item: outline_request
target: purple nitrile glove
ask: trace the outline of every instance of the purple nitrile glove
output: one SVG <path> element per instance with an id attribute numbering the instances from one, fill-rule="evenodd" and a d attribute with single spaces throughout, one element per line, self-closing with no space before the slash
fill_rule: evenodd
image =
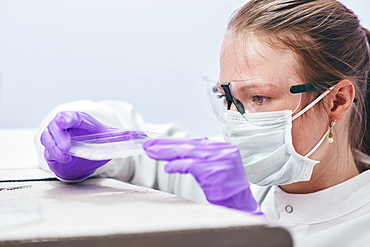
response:
<path id="1" fill-rule="evenodd" d="M 245 173 L 241 157 L 238 149 L 235 145 L 228 143 L 211 141 L 205 138 L 199 139 L 175 138 L 168 138 L 164 139 L 149 139 L 142 145 L 149 157 L 159 160 L 165 160 L 170 162 L 165 167 L 165 171 L 169 173 L 191 173 L 195 178 L 203 190 L 207 198 L 210 203 L 240 210 L 256 215 L 263 215 L 250 190 L 250 184 Z"/>
<path id="2" fill-rule="evenodd" d="M 68 181 L 80 181 L 90 176 L 100 167 L 107 163 L 109 160 L 94 161 L 72 156 L 68 154 L 71 147 L 71 138 L 84 135 L 95 134 L 95 138 L 105 138 L 109 137 L 111 141 L 117 141 L 129 138 L 138 138 L 146 136 L 145 133 L 138 131 L 124 131 L 114 128 L 105 125 L 86 113 L 73 111 L 67 111 L 63 112 L 59 112 L 45 129 L 40 138 L 42 145 L 45 147 L 44 152 L 44 157 L 51 171 L 59 178 Z"/>

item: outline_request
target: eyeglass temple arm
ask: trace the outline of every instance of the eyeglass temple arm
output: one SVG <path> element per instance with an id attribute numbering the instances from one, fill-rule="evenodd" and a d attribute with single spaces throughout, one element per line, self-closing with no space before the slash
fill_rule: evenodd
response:
<path id="1" fill-rule="evenodd" d="M 293 94 L 308 92 L 312 91 L 321 90 L 325 90 L 334 85 L 332 85 L 328 83 L 324 83 L 314 84 L 309 83 L 307 84 L 295 85 L 290 87 L 290 92 Z"/>
<path id="2" fill-rule="evenodd" d="M 308 92 L 312 91 L 321 90 L 326 90 L 334 85 L 330 85 L 332 84 L 321 82 L 323 83 L 314 84 L 310 84 L 312 83 L 298 85 L 292 86 L 290 88 L 290 92 L 293 94 Z M 357 102 L 357 100 L 358 99 L 354 98 L 353 102 Z"/>

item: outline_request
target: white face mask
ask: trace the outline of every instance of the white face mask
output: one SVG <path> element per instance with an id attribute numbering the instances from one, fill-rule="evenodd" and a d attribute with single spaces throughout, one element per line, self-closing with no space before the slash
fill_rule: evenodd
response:
<path id="1" fill-rule="evenodd" d="M 310 152 L 304 156 L 297 153 L 293 146 L 291 133 L 292 121 L 308 110 L 331 91 L 327 90 L 292 118 L 292 110 L 258 113 L 246 113 L 242 115 L 238 112 L 232 111 L 228 111 L 226 123 L 222 125 L 224 134 L 225 141 L 230 142 L 238 146 L 242 157 L 246 173 L 250 182 L 255 184 L 264 186 L 273 185 L 283 185 L 301 181 L 309 181 L 314 167 L 319 162 L 308 158 L 321 144 L 324 140 L 328 132 L 324 134 L 324 136 Z"/>

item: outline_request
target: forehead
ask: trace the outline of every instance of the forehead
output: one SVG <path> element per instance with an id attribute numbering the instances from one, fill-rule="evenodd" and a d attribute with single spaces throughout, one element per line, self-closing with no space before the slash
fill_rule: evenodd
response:
<path id="1" fill-rule="evenodd" d="M 294 53 L 290 49 L 276 48 L 269 45 L 261 39 L 252 34 L 244 35 L 237 35 L 228 33 L 225 37 L 222 47 L 220 57 L 220 81 L 228 81 L 261 77 L 266 76 L 284 75 L 292 77 L 299 81 L 300 79 L 298 68 Z"/>

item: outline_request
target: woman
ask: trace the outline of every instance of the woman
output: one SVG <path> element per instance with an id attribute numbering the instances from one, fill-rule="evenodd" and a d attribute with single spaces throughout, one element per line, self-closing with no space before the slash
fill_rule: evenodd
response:
<path id="1" fill-rule="evenodd" d="M 368 98 L 367 92 L 370 61 L 369 32 L 360 25 L 357 17 L 338 1 L 330 0 L 305 1 L 301 0 L 252 0 L 236 11 L 230 21 L 221 52 L 219 81 L 215 82 L 206 78 L 213 107 L 223 127 L 226 143 L 199 139 L 180 138 L 154 139 L 145 142 L 144 147 L 148 155 L 156 160 L 169 161 L 164 170 L 178 176 L 175 180 L 153 168 L 153 187 L 176 193 L 173 188 L 186 186 L 177 173 L 188 173 L 192 174 L 209 202 L 259 215 L 265 215 L 269 222 L 285 226 L 291 230 L 297 246 L 364 246 L 370 243 L 370 205 L 369 138 L 367 134 Z M 93 162 L 66 155 L 70 147 L 69 137 L 83 133 L 105 133 L 111 129 L 85 113 L 75 112 L 61 112 L 53 119 L 42 135 L 41 140 L 45 148 L 45 157 L 51 170 L 59 177 L 66 180 L 80 180 L 111 166 L 109 161 Z M 140 174 L 150 174 L 139 168 L 143 161 L 135 161 L 135 168 L 123 168 L 116 174 L 128 174 L 125 179 Z M 252 193 L 248 181 L 261 186 Z M 119 124 L 113 125 L 103 119 L 99 119 L 110 126 L 122 128 Z M 170 180 L 178 181 L 171 185 Z M 78 170 L 79 176 L 73 176 Z"/>

